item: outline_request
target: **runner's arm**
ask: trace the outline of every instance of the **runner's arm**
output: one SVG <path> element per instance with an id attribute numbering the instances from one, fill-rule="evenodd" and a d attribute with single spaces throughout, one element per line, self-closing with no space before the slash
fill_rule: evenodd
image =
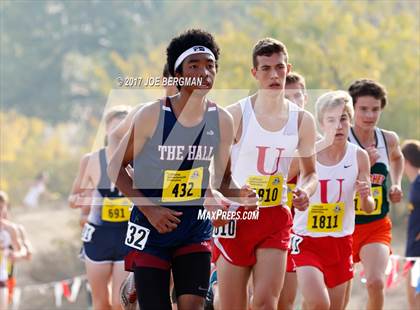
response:
<path id="1" fill-rule="evenodd" d="M 88 173 L 88 169 L 89 163 L 92 157 L 90 153 L 84 155 L 80 161 L 78 173 L 73 183 L 71 191 L 68 200 L 70 208 L 80 208 L 82 205 L 78 203 L 79 197 L 83 199 L 86 197 L 90 197 L 91 191 L 92 186 L 89 187 L 89 185 L 94 185 L 91 183 L 91 179 Z"/>
<path id="2" fill-rule="evenodd" d="M 126 168 L 142 150 L 147 140 L 151 135 L 155 127 L 153 125 L 151 120 L 155 118 L 149 116 L 154 111 L 149 107 L 138 111 L 134 117 L 131 126 L 116 148 L 110 160 L 107 168 L 107 172 L 111 180 L 126 197 L 132 200 L 135 205 L 143 212 L 144 205 L 152 205 L 151 201 L 145 197 L 138 189 L 134 188 L 134 181 L 130 176 L 126 169 Z"/>
<path id="3" fill-rule="evenodd" d="M 19 237 L 21 244 L 25 251 L 24 253 L 26 253 L 20 258 L 26 260 L 31 260 L 33 252 L 33 249 L 32 245 L 27 236 L 26 230 L 25 230 L 23 225 L 17 224 L 18 237 Z"/>
<path id="4" fill-rule="evenodd" d="M 399 138 L 395 132 L 385 131 L 385 138 L 387 142 L 389 149 L 390 171 L 391 182 L 392 186 L 398 186 L 401 190 L 401 182 L 403 174 L 404 166 L 404 160 L 399 143 Z"/>
<path id="5" fill-rule="evenodd" d="M 299 128 L 299 141 L 297 151 L 299 160 L 298 167 L 300 172 L 299 175 L 301 181 L 300 184 L 300 190 L 301 190 L 307 193 L 308 197 L 312 196 L 316 189 L 318 180 L 315 167 L 316 157 L 315 149 L 316 133 L 315 123 L 313 117 L 310 113 L 306 111 L 302 111 L 302 117 L 301 122 Z"/>
<path id="6" fill-rule="evenodd" d="M 136 114 L 143 106 L 144 105 L 140 104 L 130 111 L 128 115 L 126 115 L 124 119 L 120 122 L 116 128 L 112 130 L 108 137 L 108 146 L 107 146 L 110 151 L 110 155 L 111 153 L 112 155 L 117 148 L 120 142 L 132 126 L 132 124 Z"/>
<path id="7" fill-rule="evenodd" d="M 252 208 L 256 203 L 257 201 L 255 193 L 247 186 L 241 188 L 232 177 L 231 168 L 231 162 L 230 157 L 232 144 L 234 139 L 233 121 L 232 117 L 228 112 L 221 108 L 219 108 L 220 138 L 220 143 L 214 159 L 214 176 L 212 184 L 214 189 L 216 189 L 229 199 Z"/>
<path id="8" fill-rule="evenodd" d="M 357 158 L 359 170 L 357 179 L 356 184 L 356 189 L 359 193 L 361 198 L 361 209 L 366 212 L 369 213 L 373 212 L 375 207 L 375 202 L 371 194 L 370 171 L 370 166 L 369 157 L 366 151 L 360 148 L 357 152 Z"/>
<path id="9" fill-rule="evenodd" d="M 17 227 L 17 225 L 11 222 L 8 230 L 10 234 L 11 242 L 11 244 L 13 251 L 11 254 L 13 262 L 14 261 L 15 261 L 22 258 L 26 255 L 26 250 L 20 238 L 19 237 L 19 233 Z"/>
<path id="10" fill-rule="evenodd" d="M 299 175 L 299 162 L 298 158 L 294 157 L 290 165 L 289 171 L 288 172 L 287 181 L 288 183 L 292 180 Z"/>

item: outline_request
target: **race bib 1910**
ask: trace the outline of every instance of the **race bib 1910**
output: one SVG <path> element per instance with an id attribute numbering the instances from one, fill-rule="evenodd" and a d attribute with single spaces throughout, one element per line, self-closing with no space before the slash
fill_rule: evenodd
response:
<path id="1" fill-rule="evenodd" d="M 366 216 L 373 215 L 377 215 L 381 214 L 382 210 L 382 202 L 383 196 L 382 187 L 380 186 L 375 186 L 371 188 L 371 192 L 375 202 L 375 207 L 372 213 L 367 213 L 361 209 L 361 205 L 360 196 L 357 192 L 355 199 L 354 200 L 355 207 L 355 211 L 356 215 L 368 215 Z"/>
<path id="2" fill-rule="evenodd" d="M 255 190 L 259 198 L 258 205 L 262 207 L 273 206 L 280 205 L 281 204 L 283 185 L 283 175 L 269 175 L 267 176 L 251 176 L 248 178 L 246 183 L 253 189 Z"/>

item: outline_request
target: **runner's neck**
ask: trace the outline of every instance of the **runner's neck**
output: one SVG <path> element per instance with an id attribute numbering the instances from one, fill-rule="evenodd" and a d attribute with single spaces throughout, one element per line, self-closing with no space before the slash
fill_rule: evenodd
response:
<path id="1" fill-rule="evenodd" d="M 346 147 L 347 143 L 345 140 L 344 143 L 334 143 L 326 147 L 321 149 L 318 153 L 318 160 L 321 164 L 325 163 L 329 165 L 333 165 L 338 164 L 344 157 L 347 149 Z"/>
<path id="2" fill-rule="evenodd" d="M 277 115 L 285 113 L 288 109 L 287 101 L 284 98 L 283 93 L 277 96 L 266 94 L 260 91 L 251 97 L 251 101 L 253 102 L 254 113 L 258 115 L 258 114 L 267 115 Z"/>
<path id="3" fill-rule="evenodd" d="M 196 95 L 187 93 L 182 91 L 178 95 L 172 98 L 172 109 L 178 120 L 180 117 L 184 120 L 196 120 L 197 118 L 201 119 L 205 112 L 206 106 L 206 97 L 201 95 Z"/>
<path id="4" fill-rule="evenodd" d="M 406 167 L 406 173 L 408 178 L 411 184 L 412 183 L 416 180 L 415 179 L 420 175 L 420 169 L 419 169 L 412 167 Z M 413 169 L 410 169 L 411 168 Z"/>
<path id="5" fill-rule="evenodd" d="M 363 147 L 367 147 L 376 145 L 375 132 L 375 128 L 364 129 L 355 125 L 354 124 L 353 131 L 354 133 L 359 142 L 361 143 Z"/>

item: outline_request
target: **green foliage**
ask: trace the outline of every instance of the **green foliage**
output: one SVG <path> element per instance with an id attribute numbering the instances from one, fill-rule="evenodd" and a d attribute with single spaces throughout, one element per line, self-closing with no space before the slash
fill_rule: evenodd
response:
<path id="1" fill-rule="evenodd" d="M 81 153 L 74 153 L 74 144 L 71 144 L 69 138 L 69 132 L 73 132 L 77 136 L 77 131 L 72 124 L 61 124 L 54 127 L 50 126 L 40 119 L 32 117 L 26 117 L 13 111 L 8 112 L 0 112 L 0 118 L 2 126 L 1 130 L 0 151 L 0 188 L 8 192 L 12 199 L 12 203 L 19 205 L 38 174 L 42 172 L 48 172 L 49 176 L 49 181 L 47 185 L 49 192 L 58 194 L 62 198 L 67 196 L 70 186 L 77 173 L 79 160 Z M 78 152 L 87 152 L 86 148 L 79 148 Z"/>

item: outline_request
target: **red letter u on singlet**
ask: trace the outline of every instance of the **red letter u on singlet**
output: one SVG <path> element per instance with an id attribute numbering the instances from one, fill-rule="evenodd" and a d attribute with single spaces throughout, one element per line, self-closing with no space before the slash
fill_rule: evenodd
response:
<path id="1" fill-rule="evenodd" d="M 262 174 L 263 175 L 273 175 L 278 172 L 278 167 L 281 156 L 281 154 L 284 149 L 285 148 L 276 148 L 278 152 L 278 156 L 275 161 L 273 171 L 271 172 L 266 172 L 264 166 L 265 168 L 265 162 L 266 152 L 269 147 L 257 146 L 258 151 L 257 168 L 258 172 Z"/>
<path id="2" fill-rule="evenodd" d="M 329 183 L 330 179 L 325 179 L 323 180 L 319 180 L 320 184 L 320 194 L 321 202 L 324 203 L 329 203 L 328 200 L 328 181 Z M 342 184 L 344 180 L 345 179 L 336 179 L 339 183 L 340 190 L 339 191 L 339 196 L 337 200 L 337 202 L 341 201 L 342 191 Z"/>

